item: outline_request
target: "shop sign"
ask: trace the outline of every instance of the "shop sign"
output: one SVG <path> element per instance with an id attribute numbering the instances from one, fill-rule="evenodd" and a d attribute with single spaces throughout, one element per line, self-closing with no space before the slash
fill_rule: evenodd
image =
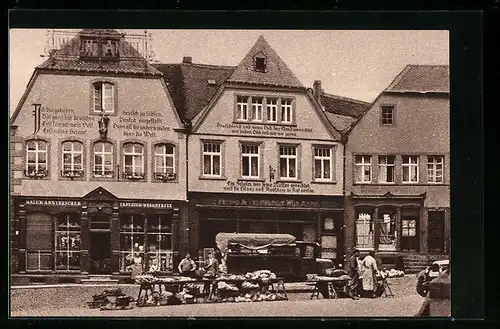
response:
<path id="1" fill-rule="evenodd" d="M 59 200 L 27 200 L 25 205 L 34 205 L 55 206 L 81 206 L 81 202 L 79 201 Z"/>
<path id="2" fill-rule="evenodd" d="M 288 208 L 318 208 L 321 206 L 319 201 L 299 200 L 276 200 L 254 199 L 216 199 L 214 203 L 215 205 L 232 206 L 239 206 L 246 207 L 244 206 L 257 207 L 265 207 Z"/>
<path id="3" fill-rule="evenodd" d="M 144 208 L 165 209 L 169 209 L 173 208 L 172 204 L 164 203 L 154 203 L 134 202 L 120 202 L 120 207 L 127 208 Z"/>

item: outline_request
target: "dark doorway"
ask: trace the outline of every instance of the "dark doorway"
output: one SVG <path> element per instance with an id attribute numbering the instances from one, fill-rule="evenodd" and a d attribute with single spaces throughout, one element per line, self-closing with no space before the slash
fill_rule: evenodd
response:
<path id="1" fill-rule="evenodd" d="M 90 266 L 89 273 L 94 274 L 111 274 L 110 261 L 110 251 L 111 247 L 110 240 L 110 232 L 89 232 L 90 248 L 89 255 L 90 261 Z"/>
<path id="2" fill-rule="evenodd" d="M 428 220 L 428 249 L 429 253 L 438 254 L 442 254 L 444 251 L 444 220 L 445 216 L 444 211 L 429 211 Z"/>
<path id="3" fill-rule="evenodd" d="M 401 250 L 406 251 L 411 251 L 418 252 L 420 240 L 419 239 L 419 233 L 420 209 L 404 208 L 401 211 L 401 235 L 400 246 Z"/>

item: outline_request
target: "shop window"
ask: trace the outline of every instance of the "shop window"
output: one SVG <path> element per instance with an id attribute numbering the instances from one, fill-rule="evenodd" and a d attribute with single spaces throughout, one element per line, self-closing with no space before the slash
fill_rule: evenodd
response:
<path id="1" fill-rule="evenodd" d="M 369 155 L 357 155 L 353 158 L 355 158 L 355 182 L 358 183 L 370 183 L 371 181 L 371 156 Z"/>
<path id="2" fill-rule="evenodd" d="M 333 147 L 314 147 L 314 181 L 332 181 L 333 175 Z"/>
<path id="3" fill-rule="evenodd" d="M 222 152 L 221 147 L 221 142 L 203 142 L 203 176 L 214 177 L 221 177 L 222 168 L 221 167 Z"/>
<path id="4" fill-rule="evenodd" d="M 298 146 L 283 146 L 285 145 L 279 147 L 279 165 L 280 179 L 298 179 L 298 162 L 297 164 L 298 158 Z"/>
<path id="5" fill-rule="evenodd" d="M 379 183 L 394 183 L 395 181 L 395 156 L 389 156 L 383 155 L 385 156 L 379 156 L 378 161 L 379 165 L 378 169 Z"/>
<path id="6" fill-rule="evenodd" d="M 272 123 L 276 123 L 277 121 L 277 100 L 275 99 L 267 99 L 266 102 L 267 122 Z"/>
<path id="7" fill-rule="evenodd" d="M 172 223 L 171 216 L 165 215 L 156 215 L 148 217 L 148 226 L 147 239 L 149 262 L 149 267 L 154 266 L 158 270 L 164 272 L 173 272 L 173 256 L 172 233 Z"/>
<path id="8" fill-rule="evenodd" d="M 81 229 L 78 216 L 76 215 L 65 214 L 57 217 L 56 223 L 55 240 L 55 258 L 56 270 L 76 270 L 80 269 Z"/>
<path id="9" fill-rule="evenodd" d="M 123 147 L 123 177 L 127 179 L 133 180 L 138 179 L 144 179 L 145 175 L 144 168 L 145 167 L 144 160 L 144 145 L 137 143 L 126 143 Z"/>
<path id="10" fill-rule="evenodd" d="M 113 177 L 113 144 L 106 142 L 98 142 L 94 144 L 93 151 L 93 173 L 94 177 Z"/>
<path id="11" fill-rule="evenodd" d="M 26 143 L 26 160 L 25 175 L 32 178 L 42 178 L 48 176 L 48 142 L 41 140 L 28 140 Z"/>
<path id="12" fill-rule="evenodd" d="M 420 209 L 403 208 L 401 211 L 401 241 L 400 246 L 402 250 L 419 250 L 418 222 L 420 217 Z"/>
<path id="13" fill-rule="evenodd" d="M 93 112 L 98 113 L 115 113 L 114 104 L 114 98 L 115 88 L 114 84 L 108 82 L 104 82 L 100 81 L 93 84 Z"/>
<path id="14" fill-rule="evenodd" d="M 252 120 L 255 121 L 262 121 L 263 101 L 263 99 L 261 98 L 252 97 Z"/>
<path id="15" fill-rule="evenodd" d="M 144 245 L 145 241 L 144 234 L 144 217 L 137 215 L 122 215 L 120 218 L 120 251 L 119 268 L 121 272 L 127 272 L 132 271 L 132 266 L 134 263 L 134 256 L 144 257 Z"/>
<path id="16" fill-rule="evenodd" d="M 53 230 L 52 225 L 52 219 L 50 215 L 42 213 L 32 213 L 27 214 L 26 223 L 26 271 L 49 271 L 53 269 L 53 239 L 52 234 Z"/>
<path id="17" fill-rule="evenodd" d="M 260 177 L 260 145 L 250 144 L 241 144 L 241 178 L 255 179 Z"/>
<path id="18" fill-rule="evenodd" d="M 61 176 L 69 178 L 78 178 L 83 176 L 83 143 L 76 141 L 67 141 L 62 143 L 62 169 Z"/>
<path id="19" fill-rule="evenodd" d="M 428 156 L 427 167 L 427 177 L 428 183 L 443 183 L 443 171 L 444 157 L 442 156 Z"/>
<path id="20" fill-rule="evenodd" d="M 248 103 L 249 97 L 243 96 L 238 96 L 237 99 L 237 120 L 240 121 L 247 121 L 249 118 L 248 107 Z"/>
<path id="21" fill-rule="evenodd" d="M 416 236 L 416 224 L 417 220 L 415 219 L 403 219 L 402 222 L 402 236 L 407 237 L 412 237 Z"/>
<path id="22" fill-rule="evenodd" d="M 374 248 L 374 225 L 372 213 L 364 212 L 357 212 L 356 217 L 356 248 Z"/>
<path id="23" fill-rule="evenodd" d="M 284 123 L 292 123 L 293 121 L 293 115 L 292 100 L 288 99 L 281 99 L 281 122 Z"/>
<path id="24" fill-rule="evenodd" d="M 402 165 L 403 177 L 402 182 L 405 183 L 418 183 L 419 179 L 419 157 L 416 155 L 410 155 L 412 156 L 405 155 L 407 156 L 402 156 Z"/>
<path id="25" fill-rule="evenodd" d="M 381 106 L 381 124 L 384 125 L 394 125 L 394 111 L 394 106 L 390 105 L 385 105 Z"/>
<path id="26" fill-rule="evenodd" d="M 395 210 L 379 210 L 379 225 L 378 250 L 396 250 L 396 214 Z"/>
<path id="27" fill-rule="evenodd" d="M 154 175 L 155 179 L 163 181 L 174 180 L 177 178 L 176 171 L 176 161 L 175 156 L 176 150 L 174 145 L 168 144 L 159 144 L 154 146 Z"/>

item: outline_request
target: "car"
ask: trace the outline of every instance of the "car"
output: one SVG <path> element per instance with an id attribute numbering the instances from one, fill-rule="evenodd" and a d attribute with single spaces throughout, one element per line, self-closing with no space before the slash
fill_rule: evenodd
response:
<path id="1" fill-rule="evenodd" d="M 426 297 L 429 290 L 429 285 L 430 281 L 438 277 L 440 273 L 444 272 L 444 271 L 448 270 L 449 266 L 449 260 L 436 260 L 429 266 L 425 269 L 421 271 L 417 274 L 417 285 L 416 287 L 417 293 L 423 297 Z"/>

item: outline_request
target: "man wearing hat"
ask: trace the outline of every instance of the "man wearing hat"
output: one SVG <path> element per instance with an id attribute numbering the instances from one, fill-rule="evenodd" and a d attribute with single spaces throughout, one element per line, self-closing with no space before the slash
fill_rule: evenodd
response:
<path id="1" fill-rule="evenodd" d="M 352 299 L 358 300 L 359 298 L 359 280 L 360 276 L 359 261 L 359 257 L 360 253 L 358 249 L 353 249 L 351 256 L 349 260 L 348 268 L 350 277 L 351 277 L 351 280 L 349 284 L 349 294 Z"/>

